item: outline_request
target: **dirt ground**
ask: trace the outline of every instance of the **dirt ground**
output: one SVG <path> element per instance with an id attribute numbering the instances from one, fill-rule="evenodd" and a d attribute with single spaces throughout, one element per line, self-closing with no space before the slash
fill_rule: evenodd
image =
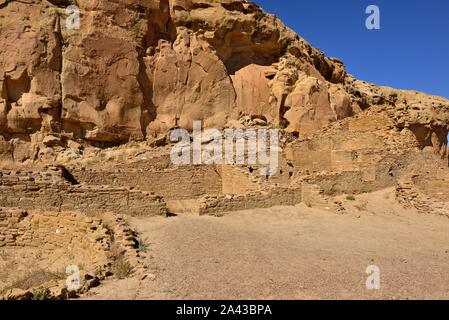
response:
<path id="1" fill-rule="evenodd" d="M 345 214 L 337 214 L 326 208 L 310 208 L 304 205 L 235 212 L 219 218 L 186 214 L 168 218 L 159 217 L 131 219 L 131 223 L 147 242 L 148 246 L 145 261 L 154 275 L 142 280 L 137 277 L 121 280 L 108 280 L 99 287 L 92 289 L 85 298 L 98 299 L 432 299 L 449 299 L 449 218 L 433 215 L 419 215 L 411 210 L 405 210 L 395 202 L 393 191 L 389 189 L 368 195 L 358 196 L 354 199 L 340 199 L 346 209 Z M 380 290 L 368 290 L 365 283 L 368 277 L 366 270 L 371 264 L 380 268 Z"/>
<path id="2" fill-rule="evenodd" d="M 40 249 L 28 247 L 18 247 L 10 248 L 4 247 L 0 249 L 0 294 L 10 287 L 23 289 L 27 289 L 31 287 L 38 286 L 48 281 L 56 279 L 57 280 L 65 279 L 67 276 L 65 273 L 65 267 L 67 264 L 66 252 L 60 250 L 56 250 L 50 254 L 46 253 Z"/>

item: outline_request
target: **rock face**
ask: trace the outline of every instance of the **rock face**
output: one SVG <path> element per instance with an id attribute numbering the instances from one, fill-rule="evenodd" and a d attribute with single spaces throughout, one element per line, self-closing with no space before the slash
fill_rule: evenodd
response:
<path id="1" fill-rule="evenodd" d="M 341 60 L 327 57 L 287 27 L 276 17 L 266 13 L 250 1 L 216 0 L 76 0 L 80 13 L 79 28 L 74 29 L 67 27 L 73 14 L 65 9 L 76 2 L 71 0 L 0 0 L 0 153 L 3 158 L 18 161 L 37 158 L 48 146 L 68 139 L 100 146 L 116 145 L 131 140 L 155 140 L 165 136 L 168 130 L 177 126 L 191 128 L 193 120 L 202 120 L 205 127 L 223 128 L 234 124 L 244 116 L 262 116 L 269 126 L 282 128 L 289 132 L 306 137 L 336 121 L 349 117 L 375 106 L 384 106 L 396 126 L 412 132 L 424 147 L 431 146 L 443 157 L 447 157 L 447 134 L 449 126 L 449 101 L 441 98 L 375 86 L 357 80 L 347 74 Z"/>

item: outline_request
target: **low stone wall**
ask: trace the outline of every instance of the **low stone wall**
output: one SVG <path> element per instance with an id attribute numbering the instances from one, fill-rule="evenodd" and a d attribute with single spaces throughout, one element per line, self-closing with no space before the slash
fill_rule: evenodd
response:
<path id="1" fill-rule="evenodd" d="M 222 193 L 222 185 L 221 176 L 219 170 L 216 166 L 200 166 L 174 166 L 164 170 L 119 168 L 112 170 L 102 170 L 86 169 L 82 170 L 78 169 L 73 171 L 73 174 L 78 181 L 85 184 L 102 184 L 120 187 L 132 187 L 141 190 L 155 193 L 167 199 L 191 199 L 200 197 L 206 194 L 218 195 Z"/>
<path id="2" fill-rule="evenodd" d="M 384 162 L 380 163 L 376 166 L 373 166 L 363 171 L 350 171 L 338 173 L 334 172 L 324 172 L 307 176 L 304 179 L 307 183 L 319 185 L 325 195 L 332 196 L 343 194 L 358 194 L 372 192 L 394 186 L 397 178 L 391 173 L 398 171 L 397 166 L 391 161 L 387 160 Z"/>
<path id="3" fill-rule="evenodd" d="M 112 212 L 140 216 L 152 216 L 166 213 L 166 204 L 163 198 L 150 193 L 125 188 L 105 186 L 73 185 L 63 177 L 61 171 L 26 172 L 0 171 L 0 207 L 19 207 L 28 210 L 57 211 L 78 211 L 89 214 L 95 214 L 99 212 Z"/>
<path id="4" fill-rule="evenodd" d="M 222 194 L 227 194 L 242 195 L 252 191 L 256 191 L 260 189 L 260 184 L 251 175 L 247 168 L 229 165 L 221 165 L 222 181 Z"/>
<path id="5" fill-rule="evenodd" d="M 72 254 L 82 261 L 97 265 L 103 265 L 107 264 L 106 249 L 107 251 L 112 240 L 108 234 L 108 229 L 103 226 L 101 218 L 90 218 L 74 213 L 60 213 L 56 212 L 38 213 L 29 213 L 23 209 L 9 208 L 0 208 L 0 247 L 7 246 L 28 247 L 38 247 L 49 252 L 62 247 L 67 252 L 67 256 Z"/>
<path id="6" fill-rule="evenodd" d="M 407 208 L 415 208 L 419 213 L 424 214 L 435 214 L 444 216 L 449 217 L 449 203 L 446 199 L 432 196 L 428 195 L 415 184 L 412 176 L 407 176 L 402 178 L 397 182 L 396 189 L 396 198 L 400 204 Z M 444 189 L 447 192 L 448 191 Z"/>
<path id="7" fill-rule="evenodd" d="M 67 251 L 67 255 L 73 252 L 72 256 L 81 261 L 92 263 L 99 266 L 105 266 L 108 262 L 107 255 L 112 243 L 119 243 L 130 257 L 135 257 L 137 253 L 133 249 L 136 244 L 135 234 L 121 217 L 106 213 L 96 217 L 88 217 L 80 213 L 68 212 L 30 212 L 16 208 L 0 208 L 0 247 L 8 246 L 23 247 L 38 247 L 44 250 L 49 251 L 60 249 Z"/>
<path id="8" fill-rule="evenodd" d="M 82 214 L 73 212 L 30 212 L 17 208 L 0 208 L 0 247 L 33 247 L 46 252 L 51 256 L 56 256 L 59 262 L 65 266 L 76 265 L 80 271 L 80 286 L 76 291 L 68 292 L 64 279 L 56 282 L 53 280 L 39 287 L 52 287 L 50 298 L 62 299 L 75 296 L 77 292 L 86 292 L 92 286 L 96 285 L 109 274 L 114 271 L 112 267 L 114 260 L 118 255 L 122 255 L 134 272 L 144 272 L 145 267 L 136 248 L 138 244 L 137 234 L 131 229 L 122 217 L 107 213 L 94 217 L 88 217 Z M 2 298 L 10 299 L 31 298 L 33 288 L 18 291 L 11 288 Z M 15 294 L 20 291 L 19 297 Z"/>
<path id="9" fill-rule="evenodd" d="M 57 185 L 68 185 L 73 184 L 64 177 L 65 170 L 61 167 L 58 167 L 48 167 L 41 171 L 30 171 L 12 170 L 8 170 L 0 169 L 0 186 L 10 186 L 20 190 L 25 188 L 26 185 L 30 186 L 34 185 L 38 186 L 54 184 Z"/>
<path id="10" fill-rule="evenodd" d="M 226 212 L 262 208 L 267 208 L 275 206 L 292 206 L 301 202 L 301 187 L 296 187 L 294 188 L 277 188 L 266 191 L 262 191 L 252 192 L 245 195 L 241 195 L 235 196 L 231 195 L 217 196 L 208 196 L 201 199 L 199 206 L 199 215 L 208 215 L 219 216 Z"/>

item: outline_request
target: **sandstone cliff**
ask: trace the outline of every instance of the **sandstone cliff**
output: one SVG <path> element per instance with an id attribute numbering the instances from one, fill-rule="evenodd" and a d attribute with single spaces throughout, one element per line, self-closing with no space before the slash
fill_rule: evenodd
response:
<path id="1" fill-rule="evenodd" d="M 256 117 L 271 127 L 279 127 L 295 135 L 307 137 L 334 122 L 376 107 L 391 120 L 390 124 L 399 130 L 410 130 L 422 148 L 430 146 L 443 157 L 447 157 L 447 134 L 449 127 L 449 100 L 414 92 L 409 92 L 380 87 L 359 81 L 347 74 L 343 63 L 337 59 L 327 57 L 287 27 L 276 17 L 266 13 L 250 1 L 216 0 L 21 0 L 0 0 L 0 151 L 2 159 L 20 161 L 37 158 L 48 147 L 76 141 L 102 147 L 137 140 L 153 141 L 165 136 L 167 131 L 176 126 L 191 128 L 193 120 L 202 120 L 205 126 L 218 128 L 239 126 L 244 116 Z M 66 28 L 66 7 L 72 4 L 80 8 L 80 29 Z"/>

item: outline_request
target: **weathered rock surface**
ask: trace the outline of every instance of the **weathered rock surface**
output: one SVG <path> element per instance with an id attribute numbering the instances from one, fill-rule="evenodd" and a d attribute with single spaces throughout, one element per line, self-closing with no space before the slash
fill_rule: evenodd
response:
<path id="1" fill-rule="evenodd" d="M 344 65 L 340 60 L 326 56 L 284 25 L 278 18 L 263 11 L 256 5 L 247 1 L 219 0 L 132 0 L 76 1 L 80 14 L 80 29 L 69 29 L 66 23 L 70 17 L 66 9 L 74 1 L 4 0 L 0 5 L 0 151 L 2 159 L 20 161 L 42 157 L 57 157 L 48 148 L 77 141 L 100 146 L 116 145 L 131 140 L 159 141 L 173 126 L 191 128 L 193 120 L 202 120 L 206 127 L 221 128 L 232 125 L 244 116 L 259 117 L 269 126 L 285 128 L 287 132 L 307 137 L 332 123 L 376 106 L 382 106 L 398 127 L 412 131 L 424 147 L 430 145 L 443 157 L 447 157 L 447 134 L 449 126 L 449 100 L 418 93 L 384 88 L 358 81 L 346 73 Z"/>

